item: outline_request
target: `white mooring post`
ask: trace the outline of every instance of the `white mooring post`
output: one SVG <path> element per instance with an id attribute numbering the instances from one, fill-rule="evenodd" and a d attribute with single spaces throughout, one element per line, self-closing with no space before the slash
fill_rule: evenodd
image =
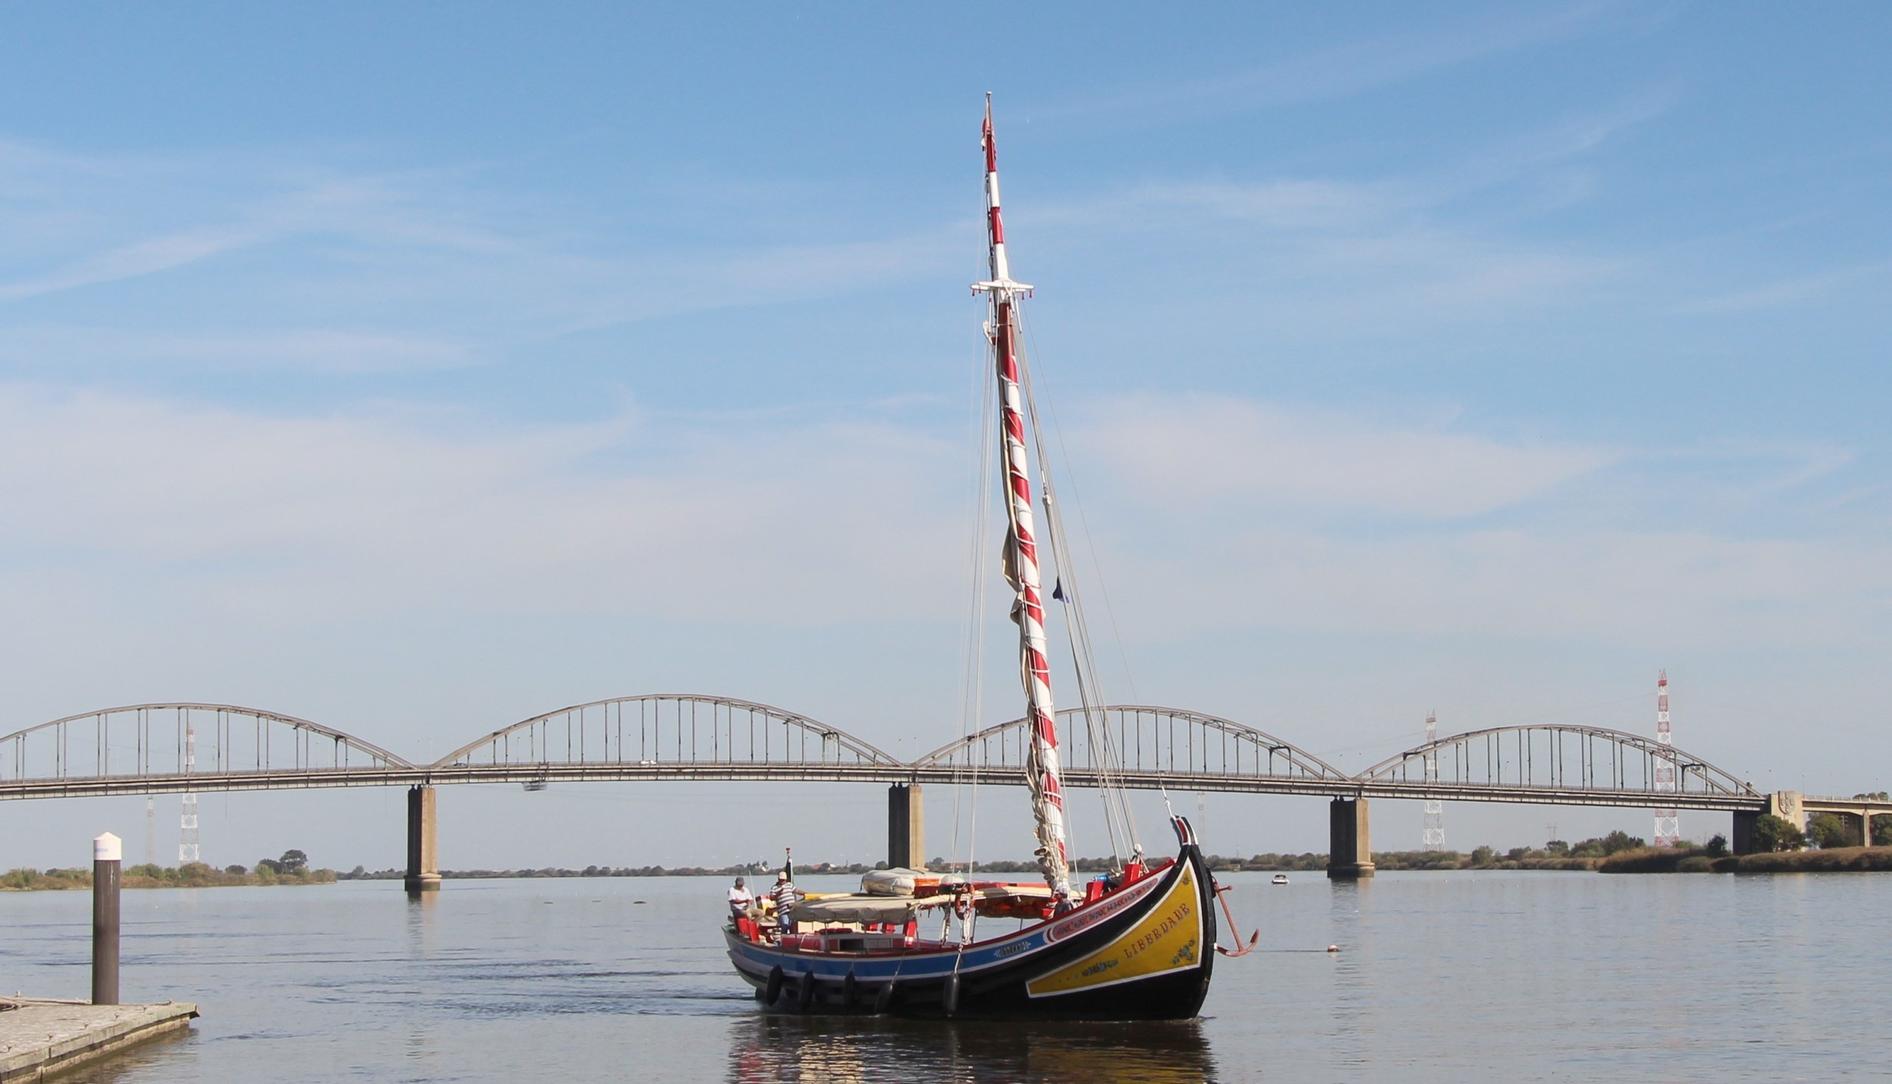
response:
<path id="1" fill-rule="evenodd" d="M 118 836 L 108 832 L 94 838 L 92 976 L 92 1003 L 96 1005 L 115 1005 L 119 1003 L 119 945 L 122 842 Z"/>

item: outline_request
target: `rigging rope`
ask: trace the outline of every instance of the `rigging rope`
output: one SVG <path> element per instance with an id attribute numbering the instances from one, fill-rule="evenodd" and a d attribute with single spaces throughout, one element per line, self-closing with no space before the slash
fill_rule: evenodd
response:
<path id="1" fill-rule="evenodd" d="M 967 840 L 964 874 L 970 881 L 976 845 L 978 771 L 972 767 L 973 750 L 966 743 L 973 732 L 983 701 L 983 645 L 986 617 L 989 517 L 994 473 L 992 464 L 996 446 L 995 398 L 997 382 L 990 377 L 986 344 L 981 345 L 973 390 L 979 422 L 979 465 L 973 488 L 975 515 L 970 553 L 972 597 L 969 610 L 961 693 L 961 744 L 964 759 L 955 759 L 953 767 L 954 807 L 952 857 L 958 857 L 962 796 L 966 804 Z M 971 780 L 969 796 L 966 781 L 968 774 Z"/>
<path id="2" fill-rule="evenodd" d="M 1042 502 L 1046 515 L 1046 541 L 1065 606 L 1064 616 L 1083 714 L 1100 778 L 1106 826 L 1115 862 L 1120 869 L 1125 849 L 1140 858 L 1142 849 L 1121 780 L 1121 769 L 1102 709 L 1103 701 L 1097 686 L 1097 665 L 1083 610 L 1083 602 L 1074 565 L 1064 543 L 1065 530 L 1033 384 L 1034 369 L 1029 359 L 1034 350 L 1019 350 L 1019 368 L 1042 481 Z"/>
<path id="3" fill-rule="evenodd" d="M 1123 667 L 1125 679 L 1134 700 L 1140 700 L 1106 582 L 1100 580 L 1113 635 Z M 1142 845 L 1136 837 L 1135 821 L 1129 810 L 1127 794 L 1120 785 L 1114 788 L 1117 804 L 1135 846 L 1135 854 L 1142 855 Z M 1121 777 L 1121 753 L 1110 739 L 1107 720 L 1103 727 L 1103 749 L 1105 758 L 1117 778 Z M 1094 565 L 1100 565 L 1084 508 L 1080 498 L 1077 502 L 1081 528 Z M 1067 453 L 1054 405 L 1050 410 L 1053 433 L 1061 453 Z M 1159 773 L 1157 782 L 1168 813 L 1173 819 L 1174 813 L 1163 775 Z M 1035 339 L 1029 326 L 1021 326 L 1022 336 L 1035 355 Z M 1081 619 L 1081 603 L 1079 625 L 1083 628 L 1088 652 L 1088 624 Z M 1059 534 L 1064 533 L 1061 515 L 1056 525 Z M 1034 431 L 1042 431 L 1038 429 L 1034 402 Z M 1072 475 L 1072 489 L 1076 496 L 1076 478 Z M 1090 663 L 1095 672 L 1095 658 L 1091 654 Z"/>

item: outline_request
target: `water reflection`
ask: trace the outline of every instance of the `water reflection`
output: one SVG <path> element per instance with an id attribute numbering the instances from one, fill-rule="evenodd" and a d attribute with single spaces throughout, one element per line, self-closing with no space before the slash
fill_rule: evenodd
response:
<path id="1" fill-rule="evenodd" d="M 430 955 L 433 946 L 434 922 L 440 894 L 436 892 L 407 893 L 407 906 L 405 914 L 405 926 L 409 948 L 414 958 L 423 958 Z"/>
<path id="2" fill-rule="evenodd" d="M 1332 1007 L 1330 1041 L 1332 1055 L 1338 1063 L 1351 1067 L 1371 1064 L 1365 1047 L 1373 1027 L 1372 1010 L 1376 998 L 1370 970 L 1362 966 L 1360 929 L 1362 908 L 1372 884 L 1372 878 L 1356 880 L 1330 880 L 1329 916 L 1333 944 L 1342 947 L 1330 970 L 1332 987 L 1328 995 Z"/>
<path id="3" fill-rule="evenodd" d="M 1101 1080 L 1180 1084 L 1218 1079 L 1201 1021 L 1011 1023 L 987 1021 L 954 1022 L 861 1017 L 802 1017 L 759 1013 L 736 1020 L 730 1028 L 730 1079 L 741 1082 L 808 1081 L 854 1082 L 887 1078 L 889 1067 L 898 1067 L 897 1076 L 951 1081 Z"/>

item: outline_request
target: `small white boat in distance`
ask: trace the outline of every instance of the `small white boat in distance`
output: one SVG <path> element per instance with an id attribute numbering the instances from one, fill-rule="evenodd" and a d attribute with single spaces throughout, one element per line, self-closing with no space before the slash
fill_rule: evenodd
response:
<path id="1" fill-rule="evenodd" d="M 1273 876 L 1271 883 L 1277 885 L 1284 885 L 1289 883 L 1289 877 L 1284 873 L 1278 873 Z"/>

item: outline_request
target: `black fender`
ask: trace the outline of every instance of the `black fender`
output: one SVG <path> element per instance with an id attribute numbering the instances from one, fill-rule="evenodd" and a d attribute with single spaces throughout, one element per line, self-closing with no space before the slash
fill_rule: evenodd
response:
<path id="1" fill-rule="evenodd" d="M 816 981 L 814 973 L 810 972 L 803 975 L 799 986 L 796 1006 L 798 1011 L 805 1013 L 809 1011 L 813 1003 L 814 999 Z"/>
<path id="2" fill-rule="evenodd" d="M 873 1010 L 877 1014 L 884 1014 L 889 1011 L 898 995 L 897 982 L 890 980 L 878 990 L 874 1000 Z"/>
<path id="3" fill-rule="evenodd" d="M 851 1010 L 856 1007 L 859 996 L 859 986 L 854 969 L 850 968 L 842 981 L 842 1000 L 844 1009 Z"/>
<path id="4" fill-rule="evenodd" d="M 776 1003 L 781 993 L 784 980 L 784 974 L 782 969 L 778 964 L 770 972 L 763 992 L 762 999 L 765 1003 L 772 1005 Z"/>

